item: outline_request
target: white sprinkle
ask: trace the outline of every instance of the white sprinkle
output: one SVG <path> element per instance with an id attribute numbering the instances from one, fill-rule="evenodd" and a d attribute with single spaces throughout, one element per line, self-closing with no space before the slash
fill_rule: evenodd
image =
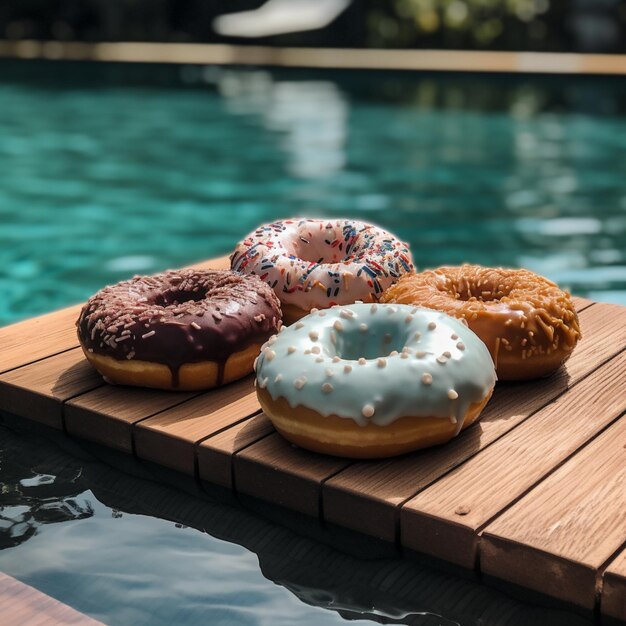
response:
<path id="1" fill-rule="evenodd" d="M 387 309 L 389 315 L 392 315 L 396 313 L 397 311 L 396 307 L 395 307 L 392 306 Z"/>
<path id="2" fill-rule="evenodd" d="M 432 321 L 428 324 L 428 330 L 434 330 L 436 327 L 436 323 Z"/>
<path id="3" fill-rule="evenodd" d="M 433 379 L 431 374 L 429 373 L 424 373 L 422 376 L 422 383 L 426 385 L 430 385 L 431 384 Z"/>
<path id="4" fill-rule="evenodd" d="M 464 318 L 460 318 L 459 320 L 461 323 L 467 327 L 468 325 L 468 323 L 466 319 Z"/>
<path id="5" fill-rule="evenodd" d="M 351 372 L 352 370 L 352 366 L 350 365 L 345 365 L 344 368 L 344 372 L 347 373 Z"/>
<path id="6" fill-rule="evenodd" d="M 450 400 L 455 400 L 458 398 L 458 394 L 455 390 L 451 389 L 447 392 L 447 395 Z"/>
<path id="7" fill-rule="evenodd" d="M 361 300 L 355 300 L 355 304 L 363 304 L 363 301 Z"/>
<path id="8" fill-rule="evenodd" d="M 197 330 L 201 330 L 201 326 L 194 321 L 195 322 L 191 322 L 191 324 L 190 324 L 193 328 Z"/>
<path id="9" fill-rule="evenodd" d="M 371 305 L 370 310 L 371 314 L 377 313 L 376 312 L 378 308 L 376 303 L 375 303 Z"/>
<path id="10" fill-rule="evenodd" d="M 280 374 L 277 374 L 274 380 L 274 383 L 276 383 L 280 382 L 283 378 L 282 374 L 278 373 Z"/>
<path id="11" fill-rule="evenodd" d="M 329 383 L 324 383 L 321 388 L 324 393 L 330 393 L 332 390 L 333 392 L 333 386 Z"/>
<path id="12" fill-rule="evenodd" d="M 448 351 L 446 351 L 442 353 L 442 357 L 443 356 L 449 359 L 450 357 L 451 359 L 451 353 Z"/>
<path id="13" fill-rule="evenodd" d="M 311 354 L 311 350 L 309 349 L 305 349 L 303 353 L 306 355 L 307 355 Z"/>
<path id="14" fill-rule="evenodd" d="M 330 340 L 333 345 L 335 345 L 337 340 L 337 337 L 335 332 L 334 331 L 330 331 Z"/>
<path id="15" fill-rule="evenodd" d="M 436 358 L 437 362 L 443 365 L 446 364 L 447 360 L 447 358 L 443 355 L 441 355 Z"/>
<path id="16" fill-rule="evenodd" d="M 457 334 L 455 333 L 454 332 L 451 336 L 452 341 L 453 340 L 457 340 L 459 338 Z"/>
<path id="17" fill-rule="evenodd" d="M 333 377 L 334 375 L 334 371 L 331 369 L 330 368 L 326 368 L 325 373 L 326 376 L 329 377 Z"/>
<path id="18" fill-rule="evenodd" d="M 314 346 L 311 348 L 311 352 L 314 354 L 320 354 L 321 350 L 319 346 Z"/>
<path id="19" fill-rule="evenodd" d="M 427 353 L 423 351 L 419 351 L 417 352 L 416 353 L 416 358 L 423 358 L 425 357 Z"/>
<path id="20" fill-rule="evenodd" d="M 130 360 L 134 358 L 135 354 L 135 351 L 131 350 L 126 356 L 126 359 Z"/>
<path id="21" fill-rule="evenodd" d="M 315 360 L 315 362 L 320 363 L 324 361 L 324 358 L 322 356 L 318 356 Z"/>
<path id="22" fill-rule="evenodd" d="M 373 416 L 375 411 L 374 407 L 370 404 L 367 404 L 363 406 L 362 410 L 362 414 L 363 416 L 368 418 Z"/>
<path id="23" fill-rule="evenodd" d="M 116 344 L 117 343 L 118 343 L 125 340 L 129 339 L 130 337 L 129 335 L 125 335 L 119 337 L 114 340 Z"/>
<path id="24" fill-rule="evenodd" d="M 336 356 L 335 355 L 332 359 L 333 364 L 334 363 L 337 363 L 341 361 L 340 357 Z"/>
<path id="25" fill-rule="evenodd" d="M 462 351 L 465 350 L 465 344 L 462 342 L 458 342 L 456 345 L 457 348 Z"/>
<path id="26" fill-rule="evenodd" d="M 306 379 L 305 377 L 301 377 L 296 379 L 295 378 L 294 384 L 295 388 L 299 390 L 303 388 L 306 383 Z"/>
<path id="27" fill-rule="evenodd" d="M 390 356 L 397 356 L 399 354 L 397 350 L 393 350 L 389 355 Z"/>
<path id="28" fill-rule="evenodd" d="M 258 386 L 262 389 L 266 388 L 268 381 L 268 377 L 263 378 L 259 379 L 258 384 Z"/>
<path id="29" fill-rule="evenodd" d="M 408 325 L 408 323 L 412 322 L 413 318 L 413 316 L 412 315 L 408 315 L 407 317 L 406 315 L 405 321 Z"/>
<path id="30" fill-rule="evenodd" d="M 316 331 L 310 331 L 309 333 L 309 337 L 311 340 L 312 341 L 317 341 L 319 337 L 319 333 Z"/>
<path id="31" fill-rule="evenodd" d="M 270 346 L 274 344 L 277 339 L 277 337 L 276 335 L 272 335 L 268 340 L 268 342 L 267 342 Z"/>
<path id="32" fill-rule="evenodd" d="M 342 331 L 343 329 L 343 324 L 338 320 L 336 320 L 333 325 L 333 328 L 338 331 Z"/>
<path id="33" fill-rule="evenodd" d="M 340 316 L 345 319 L 349 319 L 353 317 L 354 315 L 353 311 L 348 309 L 344 309 L 340 312 Z"/>
<path id="34" fill-rule="evenodd" d="M 290 354 L 291 354 L 297 351 L 296 350 L 295 346 L 289 346 L 287 349 L 287 353 Z"/>
<path id="35" fill-rule="evenodd" d="M 358 359 L 358 364 L 361 365 L 365 365 L 366 363 L 366 359 L 362 357 Z"/>
<path id="36" fill-rule="evenodd" d="M 295 327 L 296 329 L 300 329 L 304 327 L 304 323 L 300 322 L 298 322 L 295 325 Z"/>
<path id="37" fill-rule="evenodd" d="M 410 355 L 406 352 L 402 352 L 400 355 L 401 358 L 403 359 L 407 359 L 409 356 Z"/>
<path id="38" fill-rule="evenodd" d="M 93 348 L 89 348 L 87 349 L 89 353 L 93 353 L 94 352 Z"/>
<path id="39" fill-rule="evenodd" d="M 264 352 L 265 357 L 267 361 L 272 361 L 276 355 L 276 353 L 272 350 L 268 348 Z"/>
<path id="40" fill-rule="evenodd" d="M 314 307 L 310 309 L 310 313 L 316 313 L 320 310 L 319 309 Z"/>
<path id="41" fill-rule="evenodd" d="M 362 322 L 359 326 L 360 331 L 363 332 L 367 332 L 368 328 L 367 324 L 363 323 Z"/>
<path id="42" fill-rule="evenodd" d="M 384 368 L 386 365 L 387 364 L 386 359 L 382 358 L 380 358 L 377 360 L 377 364 L 379 368 Z"/>
<path id="43" fill-rule="evenodd" d="M 421 332 L 415 332 L 414 337 L 414 339 L 419 340 L 421 337 Z"/>
<path id="44" fill-rule="evenodd" d="M 142 335 L 142 339 L 146 339 L 156 334 L 156 331 L 153 330 L 149 332 Z"/>

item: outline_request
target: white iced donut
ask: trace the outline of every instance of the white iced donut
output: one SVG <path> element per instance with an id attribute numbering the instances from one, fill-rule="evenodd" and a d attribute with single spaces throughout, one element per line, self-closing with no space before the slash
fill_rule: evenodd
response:
<path id="1" fill-rule="evenodd" d="M 383 229 L 369 224 L 352 220 L 289 219 L 261 226 L 238 244 L 231 257 L 231 266 L 233 270 L 248 274 L 256 274 L 273 288 L 281 303 L 285 322 L 290 323 L 305 315 L 313 308 L 323 309 L 336 305 L 351 304 L 356 301 L 375 302 L 383 292 L 404 274 L 414 270 L 408 246 Z"/>

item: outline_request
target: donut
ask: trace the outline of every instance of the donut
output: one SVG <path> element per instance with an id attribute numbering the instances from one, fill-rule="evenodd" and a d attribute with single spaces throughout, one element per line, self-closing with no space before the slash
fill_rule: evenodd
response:
<path id="1" fill-rule="evenodd" d="M 211 388 L 239 379 L 250 372 L 261 345 L 280 328 L 281 316 L 279 301 L 269 287 L 255 276 L 243 276 L 227 270 L 203 270 L 188 269 L 167 272 L 152 276 L 138 276 L 103 289 L 90 298 L 82 309 L 77 324 L 78 337 L 87 359 L 109 382 L 165 389 L 192 390 Z"/>
<path id="2" fill-rule="evenodd" d="M 581 336 L 578 317 L 569 294 L 544 277 L 524 269 L 488 268 L 475 265 L 464 265 L 453 267 L 445 267 L 405 276 L 383 294 L 381 302 L 419 305 L 439 310 L 466 321 L 469 326 L 486 344 L 495 362 L 498 377 L 502 380 L 523 380 L 548 376 L 561 366 L 569 357 Z"/>
<path id="3" fill-rule="evenodd" d="M 340 306 L 310 314 L 267 341 L 256 363 L 256 388 L 260 404 L 278 432 L 294 444 L 316 452 L 354 458 L 383 458 L 446 442 L 476 421 L 491 395 L 496 379 L 492 358 L 482 341 L 459 320 L 437 311 L 404 305 L 358 303 L 351 306 Z"/>
<path id="4" fill-rule="evenodd" d="M 231 257 L 231 269 L 248 274 L 256 274 L 273 288 L 281 302 L 285 323 L 291 323 L 304 316 L 313 308 L 322 309 L 338 304 L 350 304 L 356 301 L 371 302 L 377 300 L 384 290 L 405 273 L 414 270 L 408 247 L 389 233 L 375 226 L 352 220 L 289 219 L 261 226 L 237 245 Z"/>

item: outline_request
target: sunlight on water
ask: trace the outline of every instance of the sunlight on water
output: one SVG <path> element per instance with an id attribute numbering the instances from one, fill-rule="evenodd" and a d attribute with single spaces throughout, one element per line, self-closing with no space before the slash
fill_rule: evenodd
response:
<path id="1" fill-rule="evenodd" d="M 463 77 L 227 70 L 216 68 L 93 68 L 80 64 L 51 75 L 49 67 L 6 65 L 0 108 L 12 114 L 0 117 L 0 325 L 82 300 L 104 285 L 138 273 L 152 272 L 229 252 L 236 242 L 261 222 L 292 215 L 357 217 L 383 225 L 410 243 L 419 268 L 470 261 L 490 265 L 526 266 L 559 281 L 577 293 L 622 303 L 626 295 L 626 163 L 622 157 L 626 146 L 625 106 L 614 83 L 570 78 L 565 92 L 557 79 Z"/>

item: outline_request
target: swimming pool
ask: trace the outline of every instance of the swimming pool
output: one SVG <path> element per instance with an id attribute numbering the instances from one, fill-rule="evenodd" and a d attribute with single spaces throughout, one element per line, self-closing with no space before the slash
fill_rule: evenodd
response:
<path id="1" fill-rule="evenodd" d="M 624 79 L 451 76 L 178 67 L 3 62 L 0 99 L 0 199 L 0 325 L 84 299 L 98 288 L 136 273 L 152 272 L 229 252 L 238 240 L 263 221 L 295 215 L 351 216 L 379 223 L 409 242 L 419 268 L 466 261 L 529 267 L 554 279 L 578 294 L 615 303 L 626 303 L 626 105 Z"/>
<path id="2" fill-rule="evenodd" d="M 100 447 L 69 440 L 59 433 L 33 431 L 22 422 L 0 423 L 0 464 L 2 468 L 0 500 L 0 569 L 104 623 L 126 626 L 197 626 L 309 625 L 394 623 L 422 626 L 591 626 L 592 621 L 563 610 L 542 608 L 513 598 L 470 579 L 447 574 L 411 560 L 396 557 L 391 549 L 339 529 L 323 528 L 318 522 L 264 505 L 262 514 L 216 496 L 205 496 L 192 480 L 172 475 Z"/>

